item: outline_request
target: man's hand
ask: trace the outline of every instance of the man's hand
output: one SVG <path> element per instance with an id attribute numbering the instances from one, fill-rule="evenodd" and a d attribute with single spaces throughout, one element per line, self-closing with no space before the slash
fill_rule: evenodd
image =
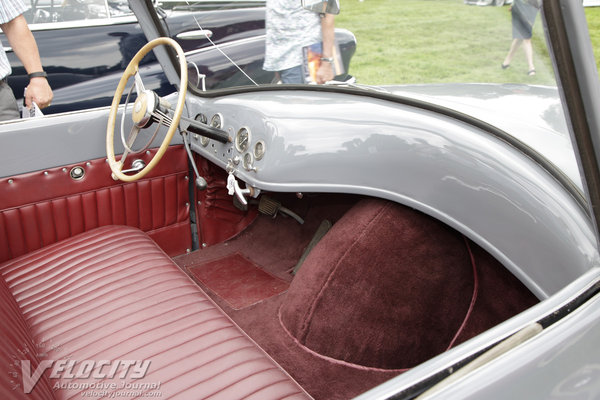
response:
<path id="1" fill-rule="evenodd" d="M 0 27 L 5 34 L 14 52 L 24 66 L 27 73 L 31 73 L 43 71 L 38 49 L 35 39 L 29 28 L 23 14 L 4 24 L 0 25 Z M 40 108 L 48 107 L 53 97 L 51 89 L 47 80 L 43 77 L 35 77 L 31 78 L 25 94 L 25 103 L 27 107 L 31 107 L 34 101 Z"/>
<path id="2" fill-rule="evenodd" d="M 42 109 L 50 105 L 53 98 L 53 94 L 48 82 L 45 78 L 41 77 L 37 77 L 31 79 L 29 84 L 26 89 L 25 94 L 25 105 L 30 109 L 33 105 L 33 101 L 37 104 L 40 109 Z"/>
<path id="3" fill-rule="evenodd" d="M 333 79 L 334 77 L 333 67 L 332 63 L 324 61 L 322 61 L 316 75 L 316 80 L 318 84 L 323 84 Z"/>

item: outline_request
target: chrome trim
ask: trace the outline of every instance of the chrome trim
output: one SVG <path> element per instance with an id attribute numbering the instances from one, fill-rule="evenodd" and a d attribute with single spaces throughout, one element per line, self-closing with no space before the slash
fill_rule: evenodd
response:
<path id="1" fill-rule="evenodd" d="M 78 181 L 78 180 L 82 180 L 85 176 L 85 169 L 81 166 L 74 166 L 69 172 L 69 174 L 72 179 Z"/>
<path id="2" fill-rule="evenodd" d="M 176 38 L 183 40 L 193 40 L 209 38 L 213 36 L 213 32 L 211 30 L 205 29 L 201 29 L 203 30 L 196 30 L 184 32 L 180 33 L 176 35 Z"/>
<path id="3" fill-rule="evenodd" d="M 251 43 L 257 40 L 264 40 L 266 35 L 262 34 L 262 35 L 253 36 L 253 37 L 236 40 L 221 44 L 217 44 L 217 46 L 222 49 L 247 43 Z M 190 51 L 185 53 L 186 57 L 191 56 L 209 51 L 214 50 L 214 45 L 209 47 L 205 47 L 200 49 Z"/>
<path id="4" fill-rule="evenodd" d="M 109 18 L 90 19 L 86 19 L 73 21 L 30 24 L 29 27 L 32 32 L 39 31 L 63 29 L 78 28 L 112 25 L 131 23 L 137 23 L 137 18 L 133 15 L 128 16 L 121 16 Z"/>

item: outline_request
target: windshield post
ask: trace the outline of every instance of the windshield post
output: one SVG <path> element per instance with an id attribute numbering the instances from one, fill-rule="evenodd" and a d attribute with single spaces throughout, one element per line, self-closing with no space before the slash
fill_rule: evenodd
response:
<path id="1" fill-rule="evenodd" d="M 600 237 L 600 112 L 600 90 L 597 67 L 595 63 L 584 11 L 581 2 L 569 0 L 544 0 L 542 10 L 551 54 L 555 67 L 556 78 L 567 118 L 571 139 L 575 148 L 593 222 L 595 226 L 596 238 Z"/>
<path id="2" fill-rule="evenodd" d="M 148 42 L 158 37 L 169 37 L 163 26 L 159 20 L 154 7 L 154 2 L 151 0 L 129 1 L 130 8 L 138 20 Z M 178 65 L 176 54 L 169 48 L 162 46 L 152 49 L 170 83 L 179 88 L 179 74 L 178 69 L 174 66 Z"/>

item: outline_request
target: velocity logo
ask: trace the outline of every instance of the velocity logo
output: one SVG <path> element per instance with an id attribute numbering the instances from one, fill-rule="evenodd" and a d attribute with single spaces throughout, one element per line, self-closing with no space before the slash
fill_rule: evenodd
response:
<path id="1" fill-rule="evenodd" d="M 150 360 L 101 360 L 97 361 L 93 360 L 62 360 L 42 360 L 33 372 L 31 369 L 31 364 L 30 360 L 21 360 L 21 370 L 23 389 L 25 393 L 30 393 L 38 382 L 46 370 L 52 368 L 49 378 L 62 380 L 67 379 L 96 379 L 98 380 L 118 378 L 124 380 L 140 379 L 145 377 L 148 371 L 150 364 Z M 55 389 L 80 389 L 78 385 L 85 385 L 84 389 L 94 389 L 97 385 L 93 383 L 87 383 L 83 384 L 75 383 L 57 383 Z"/>

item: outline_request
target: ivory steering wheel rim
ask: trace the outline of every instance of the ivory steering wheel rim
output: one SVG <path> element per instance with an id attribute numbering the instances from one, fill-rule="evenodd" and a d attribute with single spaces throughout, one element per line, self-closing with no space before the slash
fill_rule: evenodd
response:
<path id="1" fill-rule="evenodd" d="M 149 42 L 139 50 L 129 63 L 122 76 L 114 95 L 109 114 L 106 135 L 106 151 L 108 162 L 114 177 L 122 181 L 131 182 L 142 178 L 153 169 L 160 160 L 168 148 L 170 143 L 177 128 L 184 109 L 188 78 L 187 75 L 187 65 L 183 51 L 177 42 L 170 38 L 160 37 Z M 168 45 L 174 48 L 177 52 L 180 68 L 180 82 L 177 102 L 172 121 L 164 138 L 156 153 L 144 168 L 132 175 L 127 175 L 121 172 L 123 166 L 122 162 L 116 160 L 114 148 L 114 133 L 119 105 L 127 83 L 138 71 L 140 62 L 146 54 L 159 45 Z M 142 95 L 138 92 L 138 96 Z"/>

